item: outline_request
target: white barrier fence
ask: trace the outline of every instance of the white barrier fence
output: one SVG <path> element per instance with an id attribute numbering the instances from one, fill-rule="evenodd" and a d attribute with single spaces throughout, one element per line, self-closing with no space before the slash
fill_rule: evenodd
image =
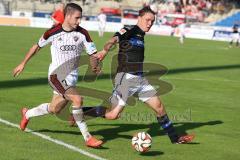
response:
<path id="1" fill-rule="evenodd" d="M 227 28 L 210 26 L 193 25 L 190 27 L 185 28 L 185 37 L 188 38 L 205 39 L 210 40 L 214 40 L 229 41 L 231 38 L 231 28 Z M 22 26 L 31 27 L 46 28 L 50 28 L 53 24 L 50 18 L 38 18 L 32 17 L 4 16 L 0 16 L 0 25 L 13 26 Z M 170 36 L 174 29 L 170 26 L 158 25 L 154 25 L 149 32 L 149 34 L 158 35 Z M 98 31 L 98 22 L 96 21 L 86 21 L 82 20 L 80 25 L 90 31 Z M 107 22 L 105 30 L 107 31 L 105 32 L 114 32 L 118 31 L 123 27 L 122 23 L 108 22 Z M 128 21 L 125 19 L 123 19 L 123 22 L 124 22 Z M 176 37 L 179 34 L 175 34 Z"/>

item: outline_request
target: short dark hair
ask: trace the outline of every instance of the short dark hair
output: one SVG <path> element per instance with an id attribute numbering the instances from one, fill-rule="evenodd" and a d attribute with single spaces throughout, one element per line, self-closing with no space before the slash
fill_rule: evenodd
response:
<path id="1" fill-rule="evenodd" d="M 151 14 L 156 15 L 156 13 L 149 7 L 151 6 L 145 6 L 147 7 L 143 7 L 140 11 L 139 9 L 139 16 L 141 16 L 141 17 L 147 13 L 153 13 Z"/>
<path id="2" fill-rule="evenodd" d="M 68 14 L 73 13 L 71 12 L 78 10 L 76 11 L 82 12 L 82 10 L 81 6 L 77 5 L 79 4 L 72 3 L 68 3 L 64 9 L 64 16 Z"/>

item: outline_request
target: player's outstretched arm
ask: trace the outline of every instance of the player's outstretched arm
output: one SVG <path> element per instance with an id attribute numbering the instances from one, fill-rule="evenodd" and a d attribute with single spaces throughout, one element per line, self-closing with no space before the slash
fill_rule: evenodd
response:
<path id="1" fill-rule="evenodd" d="M 98 76 L 101 72 L 101 68 L 100 63 L 97 57 L 96 58 L 96 54 L 92 54 L 90 57 L 90 63 L 92 72 L 96 73 Z"/>
<path id="2" fill-rule="evenodd" d="M 40 49 L 40 47 L 36 44 L 32 46 L 26 55 L 24 59 L 13 71 L 13 76 L 15 77 L 19 75 L 24 69 L 24 68 L 27 63 L 32 57 L 33 55 L 37 53 Z"/>
<path id="3" fill-rule="evenodd" d="M 108 41 L 107 42 L 104 46 L 103 50 L 98 52 L 96 55 L 96 56 L 101 62 L 103 60 L 111 48 L 118 42 L 118 38 L 117 37 L 113 37 Z"/>

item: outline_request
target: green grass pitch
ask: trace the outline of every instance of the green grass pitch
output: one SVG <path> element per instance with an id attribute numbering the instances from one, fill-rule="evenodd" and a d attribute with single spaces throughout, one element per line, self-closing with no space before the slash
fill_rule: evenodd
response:
<path id="1" fill-rule="evenodd" d="M 40 133 L 62 141 L 99 156 L 111 160 L 146 160 L 151 159 L 174 160 L 201 160 L 205 159 L 216 160 L 224 159 L 235 160 L 240 156 L 239 150 L 240 146 L 239 136 L 240 108 L 240 48 L 228 48 L 227 42 L 221 42 L 202 40 L 186 39 L 184 45 L 179 44 L 178 39 L 173 37 L 153 36 L 147 35 L 145 39 L 145 62 L 160 64 L 168 68 L 168 73 L 162 76 L 155 74 L 162 82 L 166 82 L 172 86 L 171 90 L 160 96 L 179 133 L 195 133 L 196 137 L 193 144 L 177 145 L 171 144 L 168 138 L 159 127 L 152 111 L 142 103 L 138 101 L 133 105 L 126 106 L 121 119 L 114 121 L 110 121 L 99 118 L 87 121 L 91 133 L 106 142 L 102 149 L 93 149 L 85 147 L 83 139 L 77 127 L 69 127 L 67 122 L 56 116 L 48 116 L 33 118 L 27 127 Z M 45 29 L 13 27 L 6 27 L 0 26 L 0 118 L 16 124 L 20 122 L 20 110 L 22 106 L 33 107 L 41 103 L 51 101 L 52 91 L 47 82 L 47 74 L 50 57 L 49 47 L 44 48 L 30 61 L 22 74 L 16 78 L 12 78 L 12 70 L 23 58 L 28 49 L 37 41 Z M 0 160 L 74 160 L 78 159 L 86 160 L 91 158 L 28 133 L 23 132 L 16 128 L 0 123 Z M 106 58 L 103 64 L 103 75 L 93 82 L 81 79 L 87 70 L 86 66 L 80 67 L 80 81 L 78 85 L 84 94 L 92 95 L 96 93 L 97 98 L 93 96 L 85 96 L 84 106 L 99 105 L 102 101 L 101 96 L 105 98 L 112 93 L 112 83 L 110 78 L 112 58 L 117 52 L 116 48 Z M 140 131 L 146 131 L 153 137 L 152 149 L 144 154 L 139 154 L 131 148 L 131 139 L 133 134 Z M 113 33 L 106 33 L 103 38 L 99 38 L 96 32 L 91 32 L 92 39 L 100 50 L 107 39 L 111 37 Z"/>

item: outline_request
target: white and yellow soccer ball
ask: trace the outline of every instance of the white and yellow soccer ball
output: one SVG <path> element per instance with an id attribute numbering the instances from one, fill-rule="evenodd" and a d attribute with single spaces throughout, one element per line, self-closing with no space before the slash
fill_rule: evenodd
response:
<path id="1" fill-rule="evenodd" d="M 132 139 L 132 145 L 135 150 L 142 153 L 149 151 L 150 147 L 151 149 L 152 140 L 151 136 L 148 133 L 144 132 L 140 132 L 136 134 L 135 134 Z"/>

